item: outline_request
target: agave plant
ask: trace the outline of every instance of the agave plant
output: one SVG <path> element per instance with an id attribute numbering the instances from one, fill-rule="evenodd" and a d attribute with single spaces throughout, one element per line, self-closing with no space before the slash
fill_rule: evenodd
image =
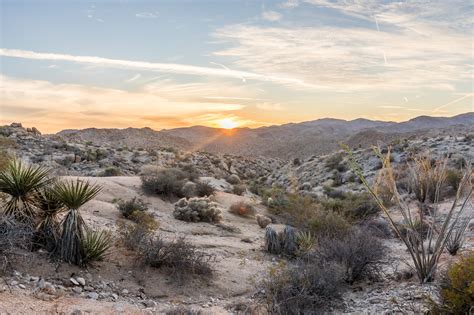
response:
<path id="1" fill-rule="evenodd" d="M 448 160 L 442 159 L 437 162 L 436 171 L 431 173 L 427 180 L 418 180 L 420 195 L 415 190 L 416 198 L 421 202 L 418 206 L 422 206 L 424 201 L 429 198 L 433 203 L 433 207 L 424 207 L 429 213 L 429 220 L 423 216 L 417 217 L 409 202 L 400 196 L 398 191 L 393 168 L 390 162 L 390 149 L 385 157 L 376 149 L 376 153 L 382 160 L 384 173 L 389 183 L 390 189 L 396 204 L 396 209 L 402 218 L 402 226 L 406 229 L 406 233 L 402 233 L 400 226 L 395 221 L 394 216 L 377 193 L 368 182 L 364 175 L 362 169 L 348 147 L 344 146 L 349 155 L 351 165 L 353 170 L 387 217 L 396 234 L 404 243 L 412 259 L 413 266 L 421 283 L 432 282 L 435 277 L 440 257 L 451 237 L 455 236 L 456 228 L 469 204 L 470 197 L 473 192 L 471 181 L 472 175 L 470 167 L 466 169 L 451 207 L 444 216 L 439 213 L 440 190 L 445 180 L 444 172 Z M 419 219 L 429 227 L 426 232 L 420 231 L 416 224 Z M 423 165 L 427 166 L 426 161 L 431 160 L 426 158 Z M 420 161 L 414 161 L 420 165 Z M 460 234 L 461 238 L 464 230 Z"/>
<path id="2" fill-rule="evenodd" d="M 68 210 L 67 214 L 62 223 L 62 231 L 56 251 L 59 257 L 66 262 L 80 265 L 84 265 L 84 255 L 83 246 L 85 223 L 79 212 L 80 207 L 95 197 L 100 192 L 101 187 L 79 179 L 74 181 L 67 181 L 61 182 L 55 185 L 53 192 L 56 199 L 63 203 Z"/>
<path id="3" fill-rule="evenodd" d="M 52 188 L 46 187 L 38 192 L 37 203 L 37 218 L 36 229 L 38 241 L 39 243 L 44 245 L 49 251 L 53 250 L 59 238 L 60 232 L 60 220 L 59 215 L 66 210 L 66 209 L 63 203 L 57 199 Z"/>
<path id="4" fill-rule="evenodd" d="M 89 229 L 86 229 L 82 245 L 84 254 L 83 261 L 84 264 L 87 264 L 93 261 L 98 261 L 103 260 L 107 252 L 112 246 L 112 234 L 108 231 L 93 231 Z"/>
<path id="5" fill-rule="evenodd" d="M 0 191 L 8 196 L 4 211 L 6 215 L 12 216 L 17 220 L 23 222 L 32 222 L 35 216 L 37 200 L 37 191 L 49 183 L 49 170 L 39 166 L 35 167 L 30 165 L 25 165 L 19 160 L 14 160 L 10 161 L 5 170 L 0 173 Z"/>

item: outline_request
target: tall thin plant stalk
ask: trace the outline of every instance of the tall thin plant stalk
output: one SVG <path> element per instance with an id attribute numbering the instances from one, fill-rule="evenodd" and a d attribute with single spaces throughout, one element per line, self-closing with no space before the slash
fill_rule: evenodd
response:
<path id="1" fill-rule="evenodd" d="M 390 161 L 390 149 L 385 157 L 376 149 L 376 153 L 381 159 L 383 163 L 383 170 L 392 193 L 396 204 L 396 208 L 398 212 L 402 217 L 403 227 L 407 230 L 406 234 L 401 232 L 401 228 L 395 220 L 394 216 L 364 176 L 363 171 L 350 150 L 347 146 L 343 146 L 349 156 L 349 161 L 353 170 L 366 188 L 376 201 L 379 206 L 388 219 L 397 236 L 403 241 L 412 259 L 413 265 L 420 283 L 425 283 L 433 281 L 436 273 L 439 260 L 447 243 L 455 229 L 468 203 L 473 191 L 471 183 L 471 178 L 472 174 L 470 169 L 466 169 L 453 202 L 449 211 L 445 216 L 441 216 L 439 212 L 439 204 L 440 190 L 443 184 L 445 177 L 442 173 L 444 173 L 446 168 L 447 160 L 442 159 L 434 169 L 441 174 L 434 174 L 430 175 L 434 180 L 430 185 L 423 188 L 423 193 L 426 197 L 426 189 L 434 189 L 433 193 L 433 207 L 427 207 L 430 218 L 416 218 L 414 210 L 410 206 L 409 201 L 402 198 L 398 191 L 394 175 L 394 171 Z M 421 219 L 425 220 L 428 225 L 428 230 L 426 234 L 422 233 L 416 226 L 416 222 Z"/>

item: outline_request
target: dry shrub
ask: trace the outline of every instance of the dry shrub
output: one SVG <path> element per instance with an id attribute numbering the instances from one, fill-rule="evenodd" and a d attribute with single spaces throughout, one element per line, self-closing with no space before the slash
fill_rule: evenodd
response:
<path id="1" fill-rule="evenodd" d="M 175 209 L 173 215 L 176 219 L 191 222 L 211 222 L 216 223 L 221 221 L 222 217 L 221 211 L 217 203 L 212 201 L 209 197 L 197 197 L 188 199 L 183 198 L 178 201 L 175 205 Z"/>
<path id="2" fill-rule="evenodd" d="M 233 194 L 237 195 L 242 196 L 247 190 L 246 186 L 242 184 L 238 184 L 233 186 L 233 191 L 232 189 Z"/>
<path id="3" fill-rule="evenodd" d="M 230 206 L 229 211 L 230 212 L 237 215 L 246 217 L 255 215 L 256 212 L 254 207 L 252 204 L 242 201 L 234 203 Z"/>
<path id="4" fill-rule="evenodd" d="M 153 216 L 147 213 L 143 212 L 139 212 L 135 211 L 131 218 L 132 222 L 133 221 L 137 223 L 127 223 L 122 221 L 118 221 L 118 231 L 122 245 L 131 250 L 138 250 L 142 245 L 158 227 L 159 223 L 155 220 Z"/>
<path id="5" fill-rule="evenodd" d="M 213 271 L 211 267 L 211 263 L 215 258 L 213 255 L 207 254 L 198 250 L 196 246 L 189 242 L 183 237 L 177 239 L 172 241 L 165 241 L 159 236 L 148 238 L 139 249 L 139 254 L 145 264 L 155 268 L 166 268 L 172 277 L 179 284 L 183 284 L 186 279 L 190 276 L 195 275 L 206 277 L 212 276 Z"/>
<path id="6" fill-rule="evenodd" d="M 344 281 L 344 272 L 343 267 L 335 263 L 329 263 L 315 259 L 298 259 L 287 267 L 281 264 L 275 267 L 270 268 L 268 275 L 263 280 L 262 285 L 269 314 L 317 314 L 327 312 L 331 310 L 331 306 L 336 302 L 340 300 L 341 294 L 345 288 Z"/>
<path id="7" fill-rule="evenodd" d="M 203 182 L 197 182 L 196 185 L 196 195 L 199 197 L 207 197 L 212 196 L 215 192 L 215 188 L 211 185 L 209 183 Z"/>
<path id="8" fill-rule="evenodd" d="M 174 197 L 182 197 L 182 188 L 185 182 L 186 177 L 186 173 L 185 173 L 179 169 L 173 168 L 168 169 L 161 169 L 152 174 L 147 175 L 147 174 L 141 176 L 142 186 L 143 190 L 147 193 L 152 194 L 156 194 L 160 196 L 169 198 Z"/>
<path id="9" fill-rule="evenodd" d="M 316 238 L 323 237 L 333 237 L 343 235 L 349 231 L 350 225 L 342 216 L 334 212 L 330 211 L 317 211 L 308 221 L 308 229 Z"/>
<path id="10" fill-rule="evenodd" d="M 32 226 L 28 224 L 19 222 L 12 217 L 1 214 L 0 217 L 0 271 L 5 271 L 5 269 L 11 267 L 11 260 L 18 250 L 31 250 L 33 246 L 34 236 L 34 230 Z"/>
<path id="11" fill-rule="evenodd" d="M 376 277 L 381 266 L 381 262 L 385 255 L 385 248 L 379 239 L 374 236 L 367 230 L 360 228 L 352 228 L 349 233 L 342 237 L 331 237 L 319 238 L 318 243 L 319 247 L 317 252 L 320 257 L 326 261 L 337 263 L 344 267 L 345 273 L 344 280 L 350 284 L 363 279 L 371 279 Z"/>
<path id="12" fill-rule="evenodd" d="M 136 211 L 140 212 L 144 212 L 148 210 L 148 208 L 144 202 L 140 199 L 136 197 L 132 198 L 132 199 L 125 201 L 120 200 L 117 204 L 116 206 L 119 211 L 124 218 L 130 218 Z"/>

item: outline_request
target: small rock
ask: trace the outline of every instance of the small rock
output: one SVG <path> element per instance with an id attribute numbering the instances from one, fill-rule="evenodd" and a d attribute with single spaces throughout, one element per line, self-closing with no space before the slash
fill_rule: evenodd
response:
<path id="1" fill-rule="evenodd" d="M 10 285 L 13 286 L 19 285 L 17 284 L 20 282 L 17 281 L 11 281 Z"/>
<path id="2" fill-rule="evenodd" d="M 46 293 L 53 295 L 56 293 L 56 289 L 51 283 L 47 282 L 44 285 L 44 289 L 42 290 Z"/>
<path id="3" fill-rule="evenodd" d="M 82 293 L 82 288 L 80 287 L 75 287 L 71 290 L 74 292 L 78 294 Z"/>
<path id="4" fill-rule="evenodd" d="M 124 295 L 126 295 L 130 292 L 126 289 L 124 289 L 120 292 Z"/>
<path id="5" fill-rule="evenodd" d="M 37 277 L 31 276 L 29 279 L 30 282 L 35 282 L 39 280 L 39 277 Z"/>
<path id="6" fill-rule="evenodd" d="M 91 292 L 86 296 L 89 298 L 95 300 L 97 300 L 99 296 L 99 294 L 95 292 Z"/>
<path id="7" fill-rule="evenodd" d="M 82 286 L 85 286 L 86 282 L 84 278 L 80 277 L 76 277 L 76 281 Z"/>
<path id="8" fill-rule="evenodd" d="M 18 288 L 25 289 L 26 289 L 26 286 L 22 284 L 17 285 L 20 287 Z"/>
<path id="9" fill-rule="evenodd" d="M 141 302 L 145 305 L 145 307 L 149 308 L 154 307 L 158 304 L 155 301 L 151 300 L 145 300 Z"/>
<path id="10" fill-rule="evenodd" d="M 79 286 L 80 285 L 78 281 L 76 279 L 72 278 L 70 278 L 70 282 L 77 286 Z"/>
<path id="11" fill-rule="evenodd" d="M 117 300 L 118 299 L 118 295 L 114 293 L 111 295 L 114 300 Z"/>
<path id="12" fill-rule="evenodd" d="M 94 288 L 90 286 L 85 286 L 84 289 L 86 291 L 90 291 L 88 292 L 94 291 Z"/>

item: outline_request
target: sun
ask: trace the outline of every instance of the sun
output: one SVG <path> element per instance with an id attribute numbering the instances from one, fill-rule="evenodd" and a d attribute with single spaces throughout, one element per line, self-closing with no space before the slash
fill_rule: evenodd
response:
<path id="1" fill-rule="evenodd" d="M 231 129 L 235 128 L 239 126 L 239 123 L 234 120 L 230 118 L 227 118 L 219 120 L 218 119 L 217 124 L 218 124 L 220 128 L 227 129 Z"/>

